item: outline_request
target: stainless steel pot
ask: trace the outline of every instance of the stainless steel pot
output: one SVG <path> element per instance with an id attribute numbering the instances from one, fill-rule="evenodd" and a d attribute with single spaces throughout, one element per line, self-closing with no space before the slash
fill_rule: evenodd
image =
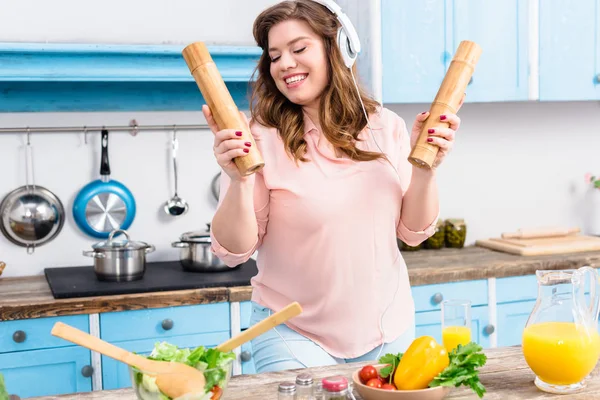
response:
<path id="1" fill-rule="evenodd" d="M 192 272 L 218 272 L 232 269 L 211 252 L 210 224 L 207 224 L 207 231 L 194 231 L 185 233 L 180 236 L 180 241 L 172 243 L 172 247 L 180 249 L 180 262 L 184 270 Z"/>
<path id="2" fill-rule="evenodd" d="M 155 247 L 144 242 L 140 242 L 130 241 L 129 236 L 125 230 L 119 229 L 111 232 L 106 242 L 100 242 L 92 246 L 94 251 L 84 251 L 82 255 L 94 258 L 94 270 L 98 279 L 102 281 L 134 281 L 142 278 L 144 274 L 146 265 L 145 255 L 155 250 Z M 126 236 L 126 240 L 121 241 L 117 241 L 113 239 L 116 233 L 122 233 Z"/>

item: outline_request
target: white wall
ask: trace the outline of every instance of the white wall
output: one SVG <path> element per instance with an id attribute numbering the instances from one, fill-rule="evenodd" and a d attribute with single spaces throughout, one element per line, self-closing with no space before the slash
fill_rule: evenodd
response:
<path id="1" fill-rule="evenodd" d="M 593 102 L 551 103 L 466 104 L 460 112 L 463 122 L 454 151 L 438 173 L 443 217 L 462 217 L 468 222 L 468 243 L 522 227 L 561 226 L 581 226 L 585 217 L 583 174 L 588 171 L 600 173 L 597 152 L 600 142 L 597 125 L 598 105 Z M 216 44 L 252 44 L 250 30 L 253 17 L 262 9 L 277 0 L 172 2 L 140 1 L 91 3 L 62 0 L 53 2 L 4 0 L 0 5 L 0 41 L 46 41 L 136 43 L 180 43 L 207 37 Z M 190 203 L 190 212 L 180 219 L 167 218 L 160 209 L 172 192 L 169 144 L 170 132 L 141 132 L 136 138 L 121 132 L 111 134 L 109 151 L 113 178 L 125 183 L 133 192 L 138 204 L 138 213 L 130 232 L 132 239 L 149 242 L 157 247 L 157 251 L 149 255 L 149 261 L 176 260 L 179 253 L 169 245 L 182 233 L 198 229 L 211 220 L 215 207 L 209 185 L 218 168 L 212 156 L 212 133 L 206 132 L 179 132 L 180 195 Z M 0 260 L 8 263 L 3 277 L 40 274 L 46 266 L 91 265 L 91 260 L 80 254 L 98 240 L 80 234 L 70 215 L 73 200 L 80 187 L 98 176 L 99 134 L 88 135 L 89 145 L 83 144 L 83 134 L 33 134 L 36 182 L 54 191 L 64 202 L 68 215 L 64 229 L 54 241 L 37 249 L 33 255 L 27 255 L 25 249 L 11 244 L 0 234 Z M 204 122 L 201 112 L 128 113 L 68 113 L 0 114 L 0 126 L 93 125 L 127 124 L 133 117 L 141 124 L 183 124 Z M 4 168 L 0 176 L 0 197 L 24 183 L 24 135 L 0 134 L 0 159 Z M 391 105 L 390 108 L 406 119 L 409 126 L 417 113 L 426 109 L 428 105 Z"/>

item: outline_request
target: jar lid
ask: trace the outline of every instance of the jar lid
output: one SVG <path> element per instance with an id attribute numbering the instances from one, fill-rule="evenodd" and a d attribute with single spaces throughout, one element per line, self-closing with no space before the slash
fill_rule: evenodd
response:
<path id="1" fill-rule="evenodd" d="M 128 233 L 124 230 L 118 229 L 111 232 L 107 241 L 97 243 L 92 246 L 93 249 L 98 250 L 115 250 L 119 251 L 130 250 L 137 250 L 146 248 L 150 247 L 147 243 L 143 242 L 135 241 L 130 241 Z M 114 240 L 114 235 L 118 233 L 122 233 L 127 238 L 124 240 Z"/>
<path id="2" fill-rule="evenodd" d="M 202 231 L 201 230 L 195 231 L 186 232 L 180 236 L 180 242 L 205 243 L 211 243 L 210 232 L 210 223 L 207 223 L 207 229 Z"/>
<path id="3" fill-rule="evenodd" d="M 348 388 L 348 382 L 346 378 L 342 376 L 333 376 L 331 377 L 323 378 L 322 383 L 323 389 L 330 392 L 339 392 L 344 390 Z"/>
<path id="4" fill-rule="evenodd" d="M 311 375 L 304 373 L 303 374 L 299 374 L 296 378 L 296 384 L 303 385 L 312 385 L 313 383 L 313 379 Z"/>
<path id="5" fill-rule="evenodd" d="M 291 393 L 296 391 L 296 387 L 294 383 L 290 382 L 284 382 L 279 384 L 279 392 Z"/>

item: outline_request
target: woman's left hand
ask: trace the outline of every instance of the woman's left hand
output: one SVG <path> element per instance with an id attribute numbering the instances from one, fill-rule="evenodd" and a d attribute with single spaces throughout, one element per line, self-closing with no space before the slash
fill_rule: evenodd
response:
<path id="1" fill-rule="evenodd" d="M 453 148 L 456 133 L 459 128 L 461 121 L 459 117 L 456 114 L 448 113 L 440 116 L 439 119 L 442 122 L 447 122 L 449 127 L 442 127 L 429 129 L 427 142 L 438 146 L 439 150 L 432 166 L 433 170 L 438 167 Z M 417 115 L 411 132 L 411 147 L 414 148 L 415 144 L 425 122 L 428 118 L 430 113 L 427 111 Z M 462 105 L 464 100 L 464 95 L 458 108 L 459 110 Z"/>

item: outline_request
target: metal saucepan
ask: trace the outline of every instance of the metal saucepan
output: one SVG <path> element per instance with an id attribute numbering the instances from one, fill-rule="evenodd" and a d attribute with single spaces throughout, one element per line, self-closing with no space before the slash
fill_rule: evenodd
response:
<path id="1" fill-rule="evenodd" d="M 192 272 L 218 272 L 232 269 L 211 252 L 210 224 L 207 224 L 207 231 L 196 231 L 184 233 L 178 242 L 173 242 L 171 247 L 180 248 L 180 262 L 184 270 Z"/>
<path id="2" fill-rule="evenodd" d="M 119 181 L 110 179 L 111 170 L 109 165 L 108 148 L 108 130 L 102 129 L 101 144 L 102 148 L 100 174 L 102 178 L 93 181 L 84 186 L 76 196 L 73 207 L 73 217 L 78 227 L 89 236 L 99 238 L 106 238 L 114 229 L 128 229 L 133 222 L 136 212 L 136 203 L 133 195 L 129 189 Z"/>
<path id="3" fill-rule="evenodd" d="M 59 234 L 63 227 L 65 218 L 65 213 L 63 205 L 59 198 L 49 190 L 41 186 L 35 184 L 32 152 L 28 133 L 26 149 L 26 185 L 18 188 L 7 194 L 0 204 L 0 230 L 7 239 L 17 245 L 27 248 L 27 253 L 32 254 L 36 248 L 52 240 Z"/>
<path id="4" fill-rule="evenodd" d="M 146 254 L 155 251 L 155 246 L 142 242 L 129 241 L 129 236 L 125 230 L 117 229 L 110 233 L 107 241 L 97 243 L 91 247 L 95 250 L 89 251 L 83 251 L 83 256 L 94 257 L 94 270 L 98 280 L 105 281 L 134 281 L 142 278 L 144 274 L 146 266 Z M 118 241 L 112 239 L 116 233 L 123 233 L 127 239 Z"/>

